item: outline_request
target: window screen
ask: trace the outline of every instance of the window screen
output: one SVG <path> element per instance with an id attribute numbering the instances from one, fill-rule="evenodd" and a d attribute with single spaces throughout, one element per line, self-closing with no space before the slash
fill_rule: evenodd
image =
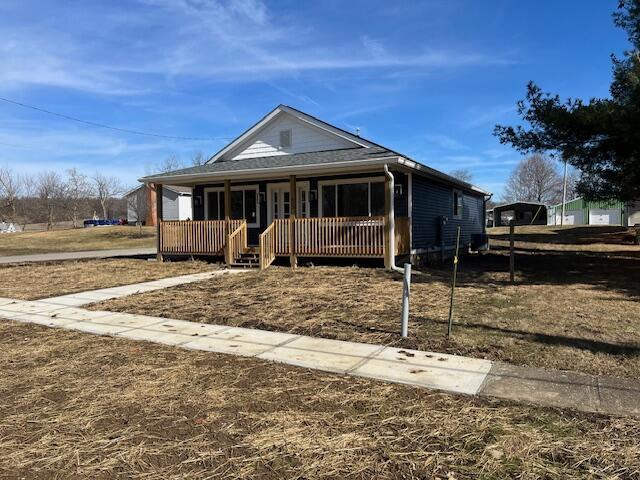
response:
<path id="1" fill-rule="evenodd" d="M 384 214 L 385 199 L 384 182 L 370 183 L 371 213 L 372 216 L 383 216 Z"/>
<path id="2" fill-rule="evenodd" d="M 328 217 L 336 217 L 336 203 L 335 205 L 336 185 L 326 185 L 322 187 L 322 215 Z"/>
<path id="3" fill-rule="evenodd" d="M 368 216 L 369 212 L 368 183 L 361 183 L 357 184 L 344 184 L 338 185 L 338 216 Z"/>

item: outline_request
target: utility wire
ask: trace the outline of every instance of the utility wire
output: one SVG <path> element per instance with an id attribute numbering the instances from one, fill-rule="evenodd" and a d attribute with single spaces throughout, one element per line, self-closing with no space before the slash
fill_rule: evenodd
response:
<path id="1" fill-rule="evenodd" d="M 30 109 L 55 116 L 68 120 L 96 127 L 108 129 L 122 132 L 132 134 L 166 139 L 181 140 L 196 140 L 200 141 L 215 140 L 231 140 L 231 137 L 197 137 L 175 136 L 165 135 L 126 129 L 95 122 L 83 120 L 78 118 L 48 110 L 31 105 L 0 97 L 2 101 L 25 108 Z"/>

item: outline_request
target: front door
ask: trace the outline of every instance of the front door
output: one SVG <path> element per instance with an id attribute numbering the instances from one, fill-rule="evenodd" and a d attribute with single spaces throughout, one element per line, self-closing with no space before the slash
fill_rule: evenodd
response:
<path id="1" fill-rule="evenodd" d="M 289 184 L 282 183 L 278 184 L 270 184 L 268 190 L 268 205 L 269 223 L 276 219 L 284 219 L 289 218 L 291 213 L 290 192 Z M 297 185 L 298 193 L 298 207 L 297 211 L 299 217 L 309 217 L 309 187 L 307 183 Z"/>

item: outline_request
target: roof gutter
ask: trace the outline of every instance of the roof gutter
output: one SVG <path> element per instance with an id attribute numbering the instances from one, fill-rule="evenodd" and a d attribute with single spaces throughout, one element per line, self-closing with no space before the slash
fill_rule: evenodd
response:
<path id="1" fill-rule="evenodd" d="M 299 173 L 307 173 L 311 174 L 319 171 L 341 169 L 348 170 L 350 169 L 389 164 L 400 164 L 400 157 L 394 156 L 392 157 L 384 157 L 373 159 L 315 164 L 309 165 L 274 167 L 240 170 L 232 170 L 216 172 L 205 172 L 184 174 L 170 175 L 146 176 L 138 179 L 139 181 L 144 182 L 174 183 L 184 181 L 191 181 L 203 179 L 240 179 L 260 175 L 264 178 L 271 177 L 281 177 L 284 173 L 288 174 Z"/>

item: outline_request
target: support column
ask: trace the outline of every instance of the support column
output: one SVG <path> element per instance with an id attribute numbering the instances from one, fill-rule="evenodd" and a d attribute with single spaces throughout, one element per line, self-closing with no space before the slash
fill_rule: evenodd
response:
<path id="1" fill-rule="evenodd" d="M 157 233 L 156 237 L 157 251 L 157 262 L 163 262 L 163 256 L 161 252 L 162 241 L 161 234 L 161 226 L 163 215 L 163 206 L 162 202 L 163 196 L 163 188 L 162 184 L 154 184 L 155 194 L 155 198 L 156 202 L 155 206 L 156 214 L 156 218 L 155 220 Z"/>
<path id="2" fill-rule="evenodd" d="M 292 268 L 297 268 L 297 256 L 295 250 L 295 226 L 294 226 L 297 214 L 297 189 L 296 176 L 291 174 L 290 179 L 290 208 L 289 231 L 290 257 L 290 263 Z"/>
<path id="3" fill-rule="evenodd" d="M 231 232 L 230 224 L 231 214 L 231 193 L 230 180 L 224 180 L 224 204 L 225 226 L 225 246 L 224 250 L 225 258 L 225 262 L 229 265 L 231 264 L 233 259 L 230 258 L 230 252 L 229 239 Z"/>
<path id="4" fill-rule="evenodd" d="M 394 192 L 393 192 L 390 178 L 385 174 L 385 189 L 384 222 L 384 267 L 389 270 L 393 267 L 395 258 L 393 258 L 389 248 L 391 233 L 391 204 L 392 206 Z"/>

